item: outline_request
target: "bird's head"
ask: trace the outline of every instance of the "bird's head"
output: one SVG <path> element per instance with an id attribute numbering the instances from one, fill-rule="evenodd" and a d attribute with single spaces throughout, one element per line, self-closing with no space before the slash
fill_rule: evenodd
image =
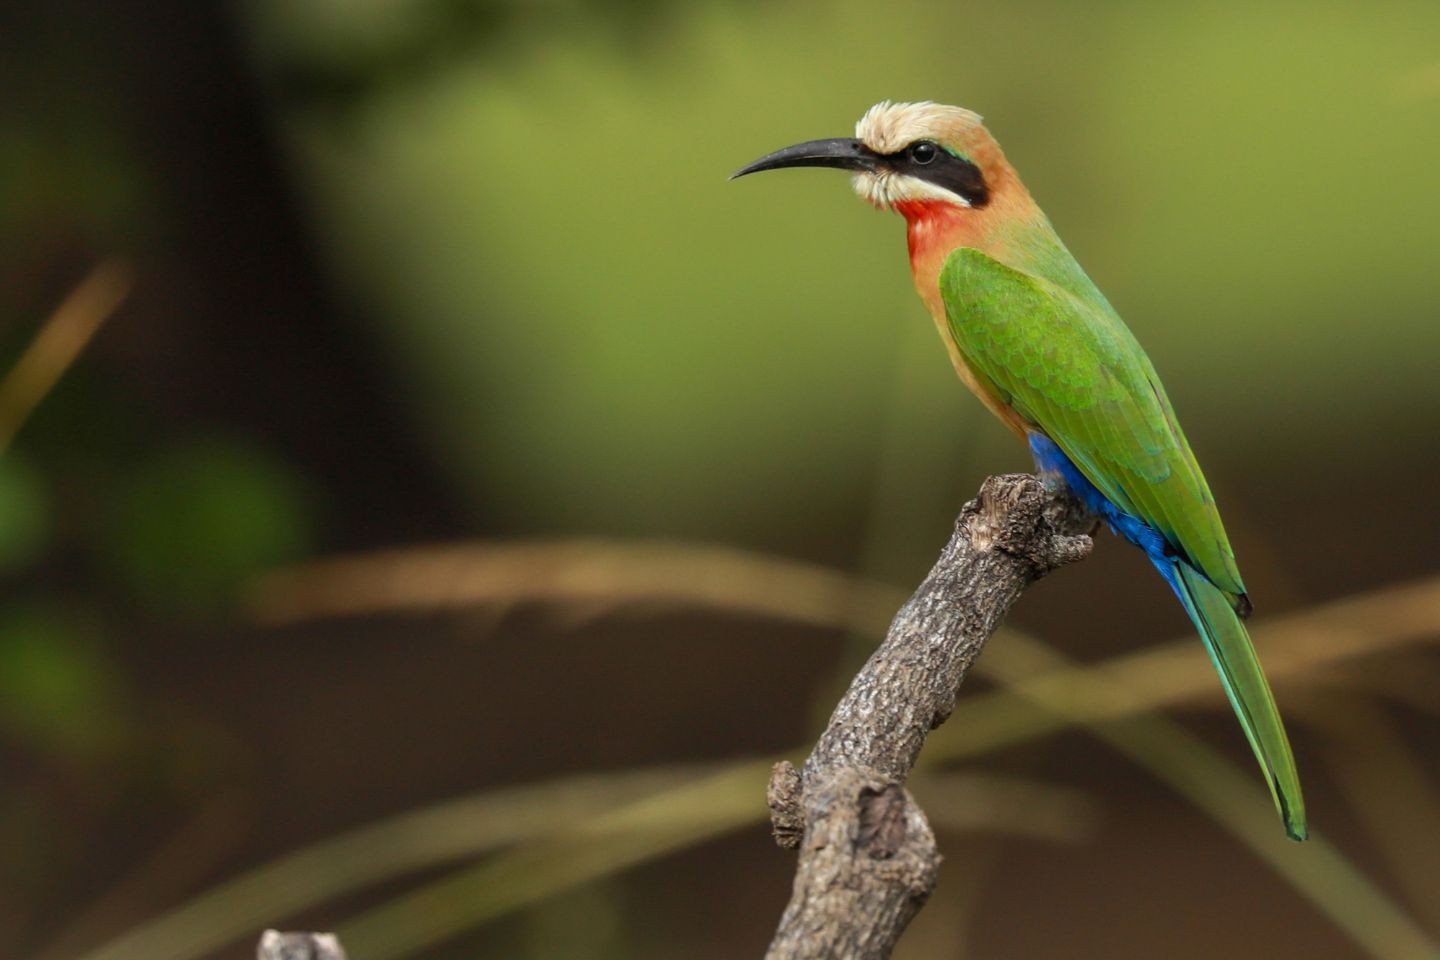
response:
<path id="1" fill-rule="evenodd" d="M 809 141 L 770 153 L 736 172 L 731 178 L 784 167 L 832 167 L 853 171 L 853 187 L 861 197 L 879 208 L 899 210 L 911 219 L 913 212 L 937 207 L 978 210 L 987 206 L 1012 173 L 977 113 L 958 107 L 927 102 L 895 103 L 885 101 L 869 109 L 856 125 L 856 137 Z"/>

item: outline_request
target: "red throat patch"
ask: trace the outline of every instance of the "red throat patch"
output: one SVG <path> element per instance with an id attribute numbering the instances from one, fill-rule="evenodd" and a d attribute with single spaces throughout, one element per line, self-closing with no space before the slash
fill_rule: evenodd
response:
<path id="1" fill-rule="evenodd" d="M 957 246 L 958 235 L 965 232 L 966 214 L 975 212 L 960 205 L 937 199 L 901 200 L 894 204 L 894 209 L 905 217 L 907 224 L 907 239 L 912 268 L 919 269 L 922 263 L 941 250 L 947 252 Z"/>

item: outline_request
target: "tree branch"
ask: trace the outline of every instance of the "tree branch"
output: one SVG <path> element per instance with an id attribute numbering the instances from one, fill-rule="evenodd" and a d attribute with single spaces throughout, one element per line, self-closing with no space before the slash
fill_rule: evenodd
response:
<path id="1" fill-rule="evenodd" d="M 265 931 L 259 942 L 256 953 L 257 960 L 347 960 L 345 950 L 335 935 L 330 933 L 292 932 L 283 933 L 272 929 Z"/>
<path id="2" fill-rule="evenodd" d="M 1070 500 L 1054 498 L 1034 476 L 1006 475 L 988 478 L 976 498 L 962 508 L 952 537 L 931 572 L 897 614 L 884 641 L 866 663 L 839 704 L 801 772 L 785 761 L 775 766 L 768 792 L 774 835 L 780 846 L 800 848 L 792 895 L 767 954 L 768 960 L 836 959 L 877 960 L 888 957 L 903 931 L 933 890 L 941 860 L 929 822 L 904 785 L 929 732 L 950 717 L 959 684 L 993 632 L 1026 587 L 1055 568 L 1088 556 L 1095 520 Z"/>

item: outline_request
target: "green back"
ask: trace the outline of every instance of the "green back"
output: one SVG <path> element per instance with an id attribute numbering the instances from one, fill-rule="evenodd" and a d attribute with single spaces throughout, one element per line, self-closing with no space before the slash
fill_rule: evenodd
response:
<path id="1" fill-rule="evenodd" d="M 947 258 L 939 279 L 951 335 L 967 363 L 1019 414 L 1054 440 L 1091 482 L 1116 505 L 1161 532 L 1179 552 L 1232 599 L 1245 592 L 1225 531 L 1208 487 L 1152 365 L 1133 335 L 1056 239 L 1036 262 L 1044 276 L 1012 268 L 973 248 L 958 248 Z"/>

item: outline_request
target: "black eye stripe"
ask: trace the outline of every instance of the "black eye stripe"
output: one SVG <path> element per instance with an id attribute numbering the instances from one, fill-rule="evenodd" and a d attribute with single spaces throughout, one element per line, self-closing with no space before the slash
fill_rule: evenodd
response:
<path id="1" fill-rule="evenodd" d="M 975 208 L 986 206 L 989 199 L 989 190 L 977 165 L 925 141 L 920 141 L 886 157 L 885 162 L 897 173 L 917 178 L 954 193 Z M 917 161 L 914 150 L 924 144 L 935 148 L 933 158 L 927 161 Z"/>

